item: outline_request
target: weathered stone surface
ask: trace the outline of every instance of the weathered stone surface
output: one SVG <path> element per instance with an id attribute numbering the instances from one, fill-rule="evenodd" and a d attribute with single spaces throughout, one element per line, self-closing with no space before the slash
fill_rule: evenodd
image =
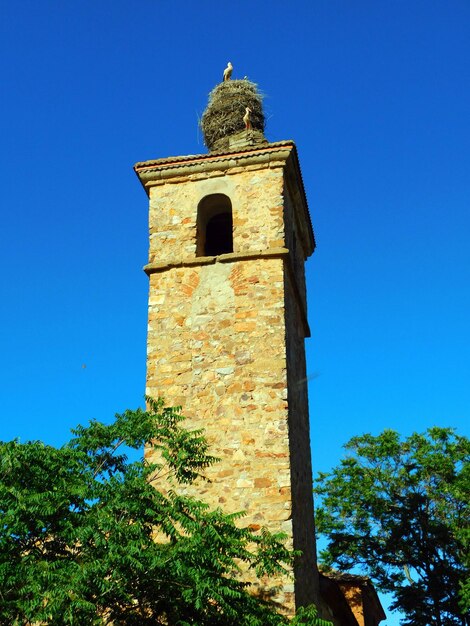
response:
<path id="1" fill-rule="evenodd" d="M 241 523 L 254 528 L 265 526 L 274 532 L 286 531 L 289 546 L 303 551 L 292 572 L 295 582 L 287 575 L 268 583 L 281 588 L 276 598 L 291 613 L 295 605 L 317 601 L 317 593 L 304 340 L 307 333 L 305 287 L 303 264 L 309 250 L 302 233 L 306 231 L 304 210 L 297 207 L 285 175 L 286 160 L 256 163 L 242 168 L 234 157 L 232 166 L 210 161 L 205 169 L 197 163 L 193 173 L 183 177 L 155 176 L 150 192 L 149 305 L 147 395 L 163 396 L 168 404 L 181 405 L 191 427 L 204 429 L 213 454 L 222 461 L 206 471 L 211 482 L 187 488 L 189 492 L 229 511 L 247 511 Z M 233 212 L 233 252 L 216 258 L 196 257 L 197 237 L 197 208 L 201 199 L 208 194 L 225 194 L 230 198 Z"/>

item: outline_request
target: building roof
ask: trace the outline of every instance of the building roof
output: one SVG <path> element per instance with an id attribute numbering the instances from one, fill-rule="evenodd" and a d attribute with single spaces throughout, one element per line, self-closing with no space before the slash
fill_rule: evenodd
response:
<path id="1" fill-rule="evenodd" d="M 134 170 L 137 172 L 157 166 L 173 165 L 173 164 L 205 160 L 212 161 L 222 161 L 230 159 L 239 154 L 254 152 L 265 152 L 267 148 L 280 148 L 290 146 L 295 146 L 294 140 L 284 140 L 276 142 L 267 142 L 263 145 L 259 145 L 255 147 L 251 146 L 240 147 L 239 149 L 228 151 L 217 151 L 208 153 L 177 156 L 173 156 L 139 162 L 134 165 Z"/>
<path id="2" fill-rule="evenodd" d="M 320 571 L 320 581 L 327 579 L 341 589 L 348 588 L 359 588 L 362 593 L 362 600 L 364 615 L 367 619 L 365 623 L 367 624 L 370 612 L 376 615 L 377 621 L 381 621 L 386 619 L 386 615 L 371 579 L 367 576 L 354 574 L 332 570 L 333 571 Z M 324 589 L 328 587 L 327 583 L 323 581 Z"/>

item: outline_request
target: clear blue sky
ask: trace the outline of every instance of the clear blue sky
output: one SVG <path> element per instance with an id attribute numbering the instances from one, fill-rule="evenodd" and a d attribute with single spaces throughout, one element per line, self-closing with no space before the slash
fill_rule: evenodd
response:
<path id="1" fill-rule="evenodd" d="M 266 95 L 267 136 L 269 140 L 294 139 L 297 143 L 318 246 L 307 270 L 311 338 L 307 343 L 310 382 L 313 463 L 315 470 L 326 470 L 339 459 L 342 444 L 354 434 L 393 428 L 405 434 L 435 425 L 456 427 L 462 434 L 470 435 L 470 254 L 468 241 L 470 230 L 470 3 L 466 0 L 335 0 L 204 2 L 155 0 L 123 1 L 0 0 L 0 163 L 2 219 L 0 238 L 1 439 L 41 439 L 53 444 L 64 443 L 72 426 L 91 418 L 108 419 L 117 411 L 142 405 L 145 381 L 147 278 L 141 270 L 147 255 L 147 198 L 131 168 L 137 160 L 205 152 L 197 121 L 228 60 L 234 64 L 234 78 L 249 75 Z"/>

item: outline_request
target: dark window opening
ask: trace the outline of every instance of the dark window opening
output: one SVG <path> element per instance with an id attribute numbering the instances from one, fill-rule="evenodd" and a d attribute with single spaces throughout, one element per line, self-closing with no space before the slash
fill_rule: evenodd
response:
<path id="1" fill-rule="evenodd" d="M 230 198 L 223 194 L 213 194 L 203 198 L 198 204 L 197 224 L 196 247 L 196 256 L 216 256 L 222 254 L 233 252 L 233 231 L 232 208 Z"/>
<path id="2" fill-rule="evenodd" d="M 204 250 L 205 256 L 214 256 L 233 252 L 232 225 L 232 213 L 221 213 L 214 216 L 208 221 L 206 228 L 205 248 Z"/>

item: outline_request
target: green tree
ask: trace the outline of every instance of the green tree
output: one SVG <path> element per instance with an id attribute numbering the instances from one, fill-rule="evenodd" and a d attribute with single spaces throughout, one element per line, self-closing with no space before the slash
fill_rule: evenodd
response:
<path id="1" fill-rule="evenodd" d="M 207 444 L 201 432 L 184 430 L 179 410 L 164 407 L 162 401 L 149 401 L 149 410 L 127 411 L 109 425 L 97 422 L 76 429 L 70 442 L 58 449 L 39 442 L 20 443 L 15 441 L 0 444 L 0 624 L 7 626 L 37 623 L 52 625 L 160 625 L 282 625 L 288 623 L 270 604 L 252 596 L 238 576 L 240 563 L 262 576 L 281 571 L 292 557 L 283 545 L 281 537 L 265 532 L 255 533 L 234 524 L 240 515 L 228 515 L 219 510 L 211 510 L 202 502 L 178 494 L 178 485 L 191 482 L 216 460 L 208 454 Z M 143 461 L 130 462 L 126 456 L 126 448 L 140 449 L 149 440 L 159 453 L 159 463 Z M 321 624 L 314 607 L 301 612 L 296 619 L 298 624 Z M 162 479 L 172 487 L 163 491 L 156 488 Z"/>
<path id="2" fill-rule="evenodd" d="M 394 593 L 393 609 L 400 609 L 405 615 L 405 624 L 416 626 L 448 626 L 469 624 L 470 593 L 469 584 L 469 534 L 470 442 L 467 438 L 456 435 L 452 429 L 432 428 L 423 434 L 414 434 L 403 441 L 395 431 L 387 430 L 376 437 L 368 434 L 351 439 L 345 447 L 349 454 L 329 473 L 321 473 L 314 489 L 320 497 L 316 515 L 317 531 L 328 539 L 328 547 L 321 555 L 322 561 L 328 566 L 346 570 L 356 567 L 370 576 L 380 590 Z"/>

